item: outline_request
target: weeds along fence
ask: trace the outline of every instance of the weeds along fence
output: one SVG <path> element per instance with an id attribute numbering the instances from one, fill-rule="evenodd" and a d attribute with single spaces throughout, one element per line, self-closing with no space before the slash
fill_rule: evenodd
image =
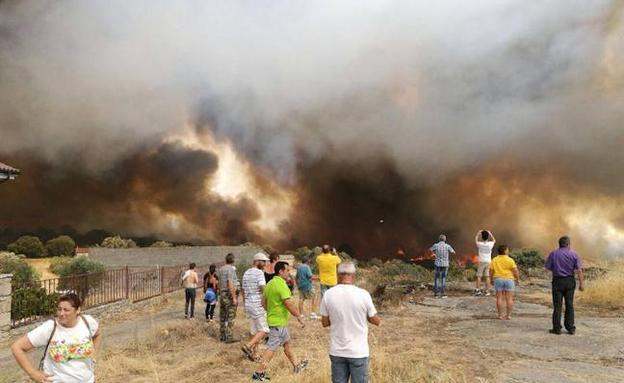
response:
<path id="1" fill-rule="evenodd" d="M 55 313 L 58 299 L 61 295 L 72 292 L 78 294 L 83 302 L 82 308 L 85 309 L 125 300 L 136 302 L 151 298 L 175 291 L 181 288 L 181 278 L 187 266 L 155 266 L 150 267 L 127 267 L 107 270 L 103 272 L 40 280 L 24 284 L 12 284 L 11 321 L 13 327 L 17 327 L 31 323 L 42 318 L 51 316 Z M 197 273 L 201 276 L 208 271 L 208 265 L 203 265 L 196 268 Z"/>

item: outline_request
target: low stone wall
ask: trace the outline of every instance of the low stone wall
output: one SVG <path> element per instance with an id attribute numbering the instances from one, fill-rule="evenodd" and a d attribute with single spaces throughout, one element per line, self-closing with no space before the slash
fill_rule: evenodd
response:
<path id="1" fill-rule="evenodd" d="M 0 274 L 0 342 L 8 339 L 11 326 L 11 288 L 12 274 Z"/>

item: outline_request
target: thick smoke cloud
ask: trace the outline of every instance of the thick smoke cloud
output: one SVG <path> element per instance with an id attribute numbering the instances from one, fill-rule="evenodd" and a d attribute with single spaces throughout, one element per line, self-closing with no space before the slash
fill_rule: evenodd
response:
<path id="1" fill-rule="evenodd" d="M 446 231 L 468 247 L 475 230 L 487 225 L 515 245 L 550 246 L 562 232 L 570 232 L 585 246 L 598 236 L 601 249 L 616 254 L 624 243 L 621 176 L 624 109 L 624 11 L 621 1 L 554 1 L 531 4 L 512 1 L 426 2 L 376 0 L 352 2 L 277 2 L 261 3 L 205 1 L 6 1 L 0 2 L 0 101 L 1 153 L 11 159 L 27 152 L 43 168 L 78 169 L 78 184 L 116 172 L 130 158 L 146 158 L 168 138 L 189 123 L 220 141 L 228 141 L 262 173 L 298 195 L 293 212 L 279 237 L 285 246 L 322 241 L 351 244 L 361 253 L 387 253 L 396 246 L 408 247 L 413 253 L 421 251 L 439 231 Z M 152 231 L 151 220 L 135 220 L 152 207 L 182 215 L 201 229 L 217 224 L 186 204 L 202 203 L 209 212 L 218 201 L 177 197 L 198 192 L 196 186 L 164 184 L 157 187 L 163 195 L 137 195 L 134 189 L 123 195 L 94 197 L 83 211 L 94 216 L 119 204 L 119 198 L 144 201 L 143 208 L 123 214 L 130 222 L 117 227 Z M 258 218 L 251 200 L 239 209 L 232 205 L 220 210 L 245 223 Z M 123 180 L 128 183 L 145 182 L 154 187 L 153 162 Z M 58 186 L 45 171 L 34 182 L 43 189 Z M 110 215 L 99 216 L 108 228 L 119 225 Z M 215 164 L 201 164 L 206 178 L 214 171 Z M 244 237 L 263 237 L 261 233 L 248 228 Z M 2 209 L 11 218 L 11 208 Z"/>

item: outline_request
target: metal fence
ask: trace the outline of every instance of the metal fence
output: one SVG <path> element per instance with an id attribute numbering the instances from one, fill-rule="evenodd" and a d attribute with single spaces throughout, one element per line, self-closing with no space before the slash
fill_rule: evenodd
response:
<path id="1" fill-rule="evenodd" d="M 45 317 L 49 317 L 55 313 L 58 298 L 63 294 L 71 292 L 78 294 L 83 302 L 83 309 L 95 307 L 126 299 L 132 302 L 136 302 L 151 298 L 177 290 L 181 288 L 181 277 L 188 266 L 172 266 L 166 267 L 130 267 L 108 270 L 101 273 L 85 274 L 59 278 L 41 280 L 28 284 L 13 284 L 12 289 L 11 322 L 13 327 L 24 325 Z M 203 265 L 196 268 L 197 273 L 201 276 L 208 270 L 208 265 Z"/>

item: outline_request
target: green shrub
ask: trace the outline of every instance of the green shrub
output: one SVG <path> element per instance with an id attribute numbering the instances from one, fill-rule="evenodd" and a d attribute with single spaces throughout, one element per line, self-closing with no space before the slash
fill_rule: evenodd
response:
<path id="1" fill-rule="evenodd" d="M 314 256 L 314 252 L 306 246 L 299 248 L 295 250 L 293 254 L 296 260 L 296 261 L 301 262 L 303 258 L 303 257 L 308 256 L 311 260 Z"/>
<path id="2" fill-rule="evenodd" d="M 61 260 L 55 266 L 55 272 L 60 278 L 57 290 L 67 292 L 72 291 L 83 297 L 87 296 L 90 289 L 100 286 L 105 268 L 103 264 L 86 256 L 78 256 L 73 258 Z"/>
<path id="3" fill-rule="evenodd" d="M 164 248 L 173 247 L 173 244 L 169 242 L 160 240 L 151 244 L 150 247 L 160 248 Z"/>
<path id="4" fill-rule="evenodd" d="M 36 258 L 45 256 L 45 250 L 44 246 L 41 241 L 37 237 L 31 236 L 21 236 L 14 242 L 8 245 L 7 248 L 10 252 L 17 254 L 22 254 L 29 258 Z"/>
<path id="5" fill-rule="evenodd" d="M 462 266 L 451 264 L 449 268 L 447 277 L 449 281 L 459 281 L 463 282 L 468 281 L 474 281 L 476 278 L 476 268 L 471 265 L 467 266 Z"/>
<path id="6" fill-rule="evenodd" d="M 94 260 L 86 256 L 77 256 L 68 260 L 64 259 L 55 264 L 55 273 L 61 277 L 64 277 L 77 275 L 91 273 L 100 273 L 105 271 L 105 266 L 100 262 Z"/>
<path id="7" fill-rule="evenodd" d="M 513 249 L 510 255 L 516 263 L 520 268 L 544 268 L 545 255 L 543 251 L 539 249 L 531 248 L 522 248 L 520 249 Z"/>
<path id="8" fill-rule="evenodd" d="M 10 253 L 0 253 L 0 274 L 13 274 L 12 282 L 14 286 L 30 285 L 39 280 L 39 275 L 36 270 L 26 263 L 26 262 L 23 258 Z"/>
<path id="9" fill-rule="evenodd" d="M 101 244 L 102 247 L 111 248 L 133 248 L 137 247 L 136 243 L 131 239 L 126 239 L 122 238 L 118 235 L 114 236 L 108 237 L 103 240 Z"/>
<path id="10" fill-rule="evenodd" d="M 419 265 L 409 264 L 397 259 L 385 262 L 379 267 L 372 267 L 371 281 L 377 284 L 382 284 L 394 282 L 421 283 L 432 279 L 432 272 Z"/>
<path id="11" fill-rule="evenodd" d="M 11 310 L 11 319 L 15 321 L 34 316 L 45 316 L 52 315 L 55 311 L 60 294 L 56 293 L 49 294 L 44 288 L 32 286 L 27 287 L 19 287 L 14 289 L 12 293 Z"/>
<path id="12" fill-rule="evenodd" d="M 48 256 L 54 257 L 61 256 L 69 256 L 73 255 L 74 251 L 76 245 L 74 241 L 71 237 L 64 235 L 55 238 L 48 241 L 45 246 L 46 251 Z"/>
<path id="13" fill-rule="evenodd" d="M 59 256 L 61 257 L 56 257 L 51 259 L 50 264 L 48 268 L 49 271 L 59 276 L 61 275 L 61 270 L 62 270 L 69 265 L 68 264 L 72 261 L 72 257 Z"/>
<path id="14" fill-rule="evenodd" d="M 236 270 L 236 271 L 239 283 L 242 283 L 242 278 L 245 271 L 249 269 L 252 265 L 251 261 L 246 259 L 241 259 L 235 264 Z"/>

